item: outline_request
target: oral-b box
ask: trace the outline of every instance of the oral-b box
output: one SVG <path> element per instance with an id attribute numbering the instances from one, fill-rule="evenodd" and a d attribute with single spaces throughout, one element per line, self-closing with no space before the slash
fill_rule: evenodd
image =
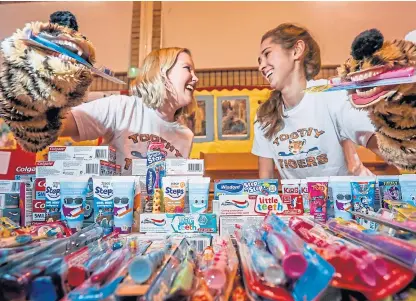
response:
<path id="1" fill-rule="evenodd" d="M 214 214 L 140 214 L 140 232 L 144 233 L 149 232 L 172 233 L 217 233 L 217 216 Z"/>
<path id="2" fill-rule="evenodd" d="M 116 151 L 113 147 L 109 146 L 49 146 L 48 159 L 50 161 L 63 161 L 76 160 L 102 160 L 114 163 L 116 162 Z"/>
<path id="3" fill-rule="evenodd" d="M 280 195 L 276 194 L 270 195 L 219 195 L 219 211 L 221 216 L 226 215 L 233 215 L 237 216 L 248 215 L 267 215 L 270 211 L 278 215 L 302 215 L 304 212 L 302 195 L 298 194 L 284 194 Z"/>
<path id="4" fill-rule="evenodd" d="M 272 195 L 272 194 L 276 195 L 278 192 L 278 179 L 267 179 L 245 180 L 233 180 L 214 180 L 214 199 L 218 200 L 220 195 Z"/>

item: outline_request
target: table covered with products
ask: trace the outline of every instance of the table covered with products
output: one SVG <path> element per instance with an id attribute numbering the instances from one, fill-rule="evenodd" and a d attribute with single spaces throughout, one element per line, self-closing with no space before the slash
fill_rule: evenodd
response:
<path id="1" fill-rule="evenodd" d="M 324 177 L 293 180 L 259 179 L 239 179 L 217 180 L 204 177 L 204 161 L 199 159 L 170 159 L 158 148 L 150 149 L 147 159 L 134 159 L 132 176 L 121 176 L 116 165 L 116 154 L 111 147 L 70 147 L 49 150 L 49 161 L 37 161 L 36 174 L 0 182 L 0 300 L 210 300 L 276 300 L 281 301 L 328 300 L 416 300 L 415 274 L 416 270 L 416 175 L 360 177 Z M 213 181 L 214 188 L 213 200 L 208 192 Z"/>

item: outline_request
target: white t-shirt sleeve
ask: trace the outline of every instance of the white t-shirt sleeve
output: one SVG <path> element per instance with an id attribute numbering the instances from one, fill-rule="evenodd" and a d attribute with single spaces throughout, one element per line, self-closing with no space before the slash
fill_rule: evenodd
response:
<path id="1" fill-rule="evenodd" d="M 325 92 L 328 93 L 332 93 L 330 103 L 329 105 L 334 116 L 338 131 L 342 139 L 349 139 L 359 145 L 366 147 L 368 140 L 375 134 L 375 128 L 370 119 L 366 111 L 357 109 L 352 106 L 345 91 L 339 91 L 335 92 Z"/>
<path id="2" fill-rule="evenodd" d="M 270 146 L 272 142 L 266 138 L 265 137 L 263 131 L 259 122 L 255 122 L 254 125 L 254 136 L 252 149 L 252 153 L 257 156 L 262 157 L 268 158 L 272 158 L 274 157 L 273 153 L 270 149 Z"/>
<path id="3" fill-rule="evenodd" d="M 104 136 L 107 140 L 111 140 L 114 134 L 116 128 L 117 116 L 123 108 L 122 96 L 118 95 L 111 95 L 113 96 L 106 97 L 82 104 L 76 107 L 72 108 L 71 113 L 73 114 L 79 133 L 79 140 L 93 140 Z"/>

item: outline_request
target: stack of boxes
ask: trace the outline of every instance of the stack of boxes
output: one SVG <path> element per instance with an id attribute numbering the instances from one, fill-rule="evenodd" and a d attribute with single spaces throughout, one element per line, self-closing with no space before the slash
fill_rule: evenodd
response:
<path id="1" fill-rule="evenodd" d="M 46 217 L 46 210 L 50 209 L 47 205 L 45 199 L 45 177 L 76 176 L 109 176 L 120 175 L 121 169 L 119 165 L 116 165 L 116 152 L 114 148 L 110 146 L 50 146 L 48 153 L 48 161 L 40 161 L 36 162 L 36 178 L 33 185 L 34 190 L 33 194 L 32 213 L 32 220 L 34 224 L 47 222 Z M 88 193 L 86 198 L 86 202 L 84 226 L 94 223 L 94 218 L 92 214 L 88 214 L 93 209 L 93 200 L 92 193 Z"/>
<path id="2" fill-rule="evenodd" d="M 87 175 L 106 176 L 119 175 L 121 170 L 120 166 L 116 165 L 116 152 L 114 148 L 110 146 L 66 146 L 58 147 L 54 146 L 49 148 L 48 155 L 48 161 L 40 161 L 36 162 L 36 177 L 59 176 L 76 176 Z"/>
<path id="3" fill-rule="evenodd" d="M 211 208 L 207 208 L 206 212 L 202 213 L 191 213 L 189 201 L 189 181 L 195 179 L 202 179 L 204 172 L 204 161 L 199 159 L 176 159 L 166 158 L 164 164 L 165 174 L 162 187 L 164 207 L 166 207 L 168 197 L 166 193 L 171 188 L 168 183 L 183 183 L 184 187 L 184 205 L 183 212 L 166 212 L 162 209 L 157 213 L 151 208 L 155 208 L 147 194 L 147 186 L 148 168 L 146 159 L 133 159 L 132 166 L 132 175 L 140 177 L 140 182 L 142 190 L 141 201 L 141 208 L 139 218 L 140 232 L 171 232 L 194 233 L 202 232 L 217 233 L 217 215 L 209 212 Z M 207 190 L 207 202 L 208 200 L 208 189 Z"/>
<path id="4" fill-rule="evenodd" d="M 273 212 L 279 215 L 285 220 L 289 217 L 295 215 L 301 215 L 304 213 L 302 195 L 298 194 L 278 194 L 278 179 L 257 179 L 255 180 L 216 180 L 214 183 L 214 212 L 218 212 L 220 216 L 220 234 L 233 234 L 236 225 L 241 225 L 260 222 L 269 212 Z"/>

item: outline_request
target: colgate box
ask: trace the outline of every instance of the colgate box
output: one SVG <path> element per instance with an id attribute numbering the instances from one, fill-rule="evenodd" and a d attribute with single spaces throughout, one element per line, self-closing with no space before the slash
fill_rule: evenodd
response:
<path id="1" fill-rule="evenodd" d="M 214 214 L 188 214 L 140 214 L 140 232 L 147 233 L 145 232 L 176 233 L 217 233 L 217 216 Z"/>
<path id="2" fill-rule="evenodd" d="M 109 146 L 50 146 L 48 153 L 48 161 L 69 160 L 93 160 L 95 159 L 107 161 L 112 163 L 116 163 L 116 151 L 113 147 Z"/>
<path id="3" fill-rule="evenodd" d="M 15 180 L 24 180 L 33 181 L 36 176 L 36 168 L 34 165 L 32 166 L 29 165 L 21 166 L 20 165 L 16 167 L 15 172 Z"/>
<path id="4" fill-rule="evenodd" d="M 234 215 L 238 216 L 245 215 L 265 215 L 272 212 L 278 215 L 302 215 L 304 212 L 302 195 L 298 194 L 272 194 L 268 195 L 219 195 L 219 207 L 220 215 Z"/>
<path id="5" fill-rule="evenodd" d="M 278 192 L 278 180 L 274 179 L 242 180 L 233 179 L 231 180 L 214 180 L 214 199 L 218 200 L 220 195 L 276 195 Z"/>

